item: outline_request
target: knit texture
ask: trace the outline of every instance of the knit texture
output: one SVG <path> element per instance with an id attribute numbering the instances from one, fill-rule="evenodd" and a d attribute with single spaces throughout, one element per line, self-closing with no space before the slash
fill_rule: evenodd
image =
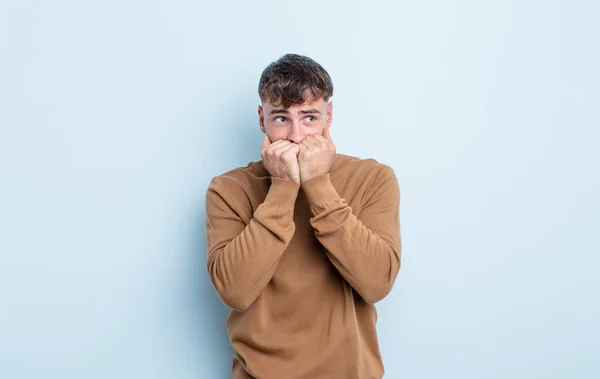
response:
<path id="1" fill-rule="evenodd" d="M 207 268 L 214 286 L 223 302 L 232 309 L 226 325 L 235 352 L 232 364 L 232 378 L 281 379 L 360 379 L 383 378 L 384 368 L 379 348 L 376 328 L 377 312 L 374 304 L 385 297 L 392 288 L 401 265 L 401 246 L 399 213 L 400 189 L 393 169 L 372 159 L 363 159 L 337 154 L 331 172 L 300 184 L 277 178 L 271 178 L 262 161 L 254 162 L 213 178 L 208 188 L 206 199 Z"/>

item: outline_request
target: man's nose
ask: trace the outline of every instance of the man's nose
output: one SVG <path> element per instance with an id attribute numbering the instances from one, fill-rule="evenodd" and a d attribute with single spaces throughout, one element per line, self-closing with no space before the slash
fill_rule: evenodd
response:
<path id="1" fill-rule="evenodd" d="M 298 144 L 303 140 L 303 136 L 301 131 L 300 129 L 300 125 L 299 125 L 295 123 L 292 126 L 292 128 L 288 137 L 288 141 L 289 140 L 297 144 Z"/>

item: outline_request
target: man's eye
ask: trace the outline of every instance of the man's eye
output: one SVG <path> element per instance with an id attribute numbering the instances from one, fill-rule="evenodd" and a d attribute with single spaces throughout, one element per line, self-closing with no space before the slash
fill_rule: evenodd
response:
<path id="1" fill-rule="evenodd" d="M 279 123 L 284 122 L 285 122 L 285 118 L 283 117 L 278 117 L 274 119 L 274 121 Z"/>
<path id="2" fill-rule="evenodd" d="M 313 116 L 307 116 L 306 119 L 307 121 L 311 122 L 313 121 L 317 119 Z"/>

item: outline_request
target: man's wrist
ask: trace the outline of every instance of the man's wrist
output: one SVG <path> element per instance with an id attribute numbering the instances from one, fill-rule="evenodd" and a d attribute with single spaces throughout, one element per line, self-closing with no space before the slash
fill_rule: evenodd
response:
<path id="1" fill-rule="evenodd" d="M 330 172 L 326 172 L 324 173 L 316 173 L 309 176 L 304 176 L 304 178 L 301 174 L 301 183 L 309 182 L 310 181 L 318 177 L 323 176 L 329 173 Z"/>

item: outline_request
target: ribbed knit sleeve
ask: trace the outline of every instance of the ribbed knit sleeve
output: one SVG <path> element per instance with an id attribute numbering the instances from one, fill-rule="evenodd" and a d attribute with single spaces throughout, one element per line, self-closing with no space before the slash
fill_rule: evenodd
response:
<path id="1" fill-rule="evenodd" d="M 246 310 L 262 292 L 272 278 L 281 256 L 294 235 L 295 227 L 293 220 L 294 206 L 300 185 L 283 179 L 273 178 L 269 191 L 263 203 L 257 207 L 250 222 L 246 224 L 240 216 L 239 207 L 248 206 L 248 199 L 241 188 L 236 188 L 237 182 L 223 177 L 215 177 L 208 187 L 206 198 L 206 222 L 207 266 L 210 277 L 222 301 L 231 308 L 238 311 Z"/>
<path id="2" fill-rule="evenodd" d="M 349 205 L 339 196 L 330 180 L 330 174 L 322 175 L 301 184 L 309 202 L 312 216 L 310 221 L 315 231 L 315 235 L 324 247 L 330 260 L 344 278 L 365 301 L 374 303 L 382 299 L 390 292 L 401 266 L 401 248 L 399 210 L 400 194 L 399 184 L 392 168 L 383 164 L 378 170 L 370 188 L 365 195 L 365 202 L 358 216 L 354 215 Z"/>

